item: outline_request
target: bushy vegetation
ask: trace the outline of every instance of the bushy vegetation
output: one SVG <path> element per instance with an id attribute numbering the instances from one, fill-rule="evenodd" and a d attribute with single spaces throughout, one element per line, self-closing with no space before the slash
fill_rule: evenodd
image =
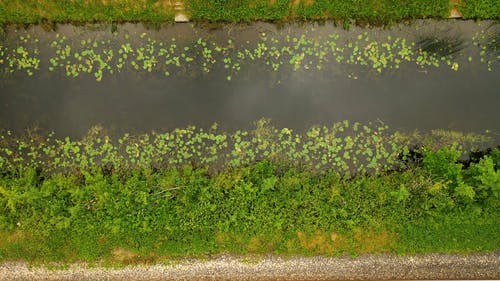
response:
<path id="1" fill-rule="evenodd" d="M 499 249 L 500 149 L 494 149 L 465 166 L 459 161 L 465 150 L 485 140 L 474 136 L 437 131 L 425 137 L 420 136 L 420 148 L 411 151 L 407 145 L 416 138 L 386 131 L 386 126 L 340 123 L 328 128 L 314 127 L 302 135 L 285 128 L 279 130 L 260 120 L 253 131 L 239 131 L 231 134 L 191 128 L 179 129 L 170 133 L 136 136 L 124 136 L 116 141 L 95 129 L 81 140 L 47 138 L 31 133 L 23 138 L 7 133 L 1 139 L 0 212 L 0 260 L 24 259 L 31 261 L 105 261 L 111 263 L 157 262 L 167 257 L 210 254 L 227 252 L 236 253 L 323 254 L 329 255 L 387 252 L 393 253 L 490 251 Z"/>

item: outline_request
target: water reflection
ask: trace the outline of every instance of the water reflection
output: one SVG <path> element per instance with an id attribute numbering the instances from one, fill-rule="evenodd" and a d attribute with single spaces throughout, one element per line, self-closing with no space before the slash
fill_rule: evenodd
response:
<path id="1" fill-rule="evenodd" d="M 0 123 L 2 128 L 19 130 L 33 126 L 55 131 L 60 135 L 81 136 L 94 124 L 101 124 L 113 132 L 147 132 L 153 130 L 170 129 L 190 124 L 207 127 L 216 122 L 228 130 L 249 127 L 253 121 L 263 117 L 271 118 L 276 125 L 302 130 L 314 124 L 327 124 L 346 119 L 365 122 L 381 119 L 394 128 L 405 130 L 442 128 L 481 133 L 487 130 L 500 132 L 500 96 L 498 92 L 500 85 L 498 68 L 489 71 L 478 63 L 473 62 L 456 72 L 445 66 L 424 70 L 414 65 L 402 65 L 400 69 L 374 73 L 358 66 L 345 66 L 341 69 L 326 66 L 324 71 L 293 71 L 289 69 L 273 72 L 260 63 L 249 63 L 228 83 L 223 65 L 216 66 L 207 74 L 195 73 L 188 69 L 183 73 L 173 73 L 169 78 L 158 72 L 124 71 L 97 82 L 92 76 L 82 75 L 72 80 L 61 73 L 38 72 L 33 77 L 17 74 L 0 79 Z M 201 36 L 216 41 L 225 41 L 233 37 L 236 45 L 259 37 L 259 33 L 267 32 L 274 37 L 307 33 L 311 38 L 325 38 L 333 32 L 340 34 L 344 41 L 366 32 L 385 39 L 388 35 L 410 37 L 419 42 L 421 48 L 444 55 L 460 52 L 471 52 L 470 44 L 464 41 L 485 28 L 473 22 L 444 23 L 448 28 L 433 32 L 441 27 L 441 22 L 418 22 L 412 26 L 398 25 L 391 29 L 369 30 L 357 28 L 347 31 L 330 25 L 302 27 L 290 26 L 280 29 L 268 24 L 257 24 L 249 26 L 226 26 L 213 31 L 185 25 L 151 31 L 151 36 L 159 40 L 175 37 L 181 42 Z M 57 31 L 76 40 L 82 36 L 95 36 L 102 39 L 113 38 L 108 30 L 87 30 L 77 27 L 63 26 Z M 127 24 L 118 28 L 119 32 L 138 34 L 144 32 L 143 26 Z M 492 50 L 498 50 L 497 32 L 495 37 L 483 36 Z M 346 77 L 351 67 L 357 72 L 357 79 Z M 27 32 L 41 34 L 36 28 Z"/>

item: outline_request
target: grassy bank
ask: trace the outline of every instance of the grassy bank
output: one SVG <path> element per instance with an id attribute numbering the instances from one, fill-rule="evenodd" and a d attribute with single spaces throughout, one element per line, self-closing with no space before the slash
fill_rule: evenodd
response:
<path id="1" fill-rule="evenodd" d="M 464 18 L 469 19 L 500 19 L 500 2 L 493 0 L 463 0 L 459 5 L 458 9 L 462 12 Z"/>
<path id="2" fill-rule="evenodd" d="M 164 4 L 168 1 L 146 1 L 124 0 L 110 0 L 106 1 L 96 0 L 83 1 L 75 0 L 60 1 L 56 0 L 10 0 L 0 2 L 0 23 L 21 23 L 19 24 L 52 22 L 56 23 L 69 22 L 116 22 L 133 21 L 154 22 L 173 21 L 174 15 L 173 7 Z"/>
<path id="3" fill-rule="evenodd" d="M 448 18 L 450 10 L 450 0 L 423 0 L 397 1 L 391 0 L 369 1 L 345 0 L 234 0 L 230 1 L 222 0 L 183 0 L 187 12 L 195 21 L 205 21 L 218 22 L 222 21 L 235 22 L 260 20 L 277 21 L 331 19 L 347 22 L 355 19 L 359 23 L 369 23 L 383 24 L 410 18 Z M 66 1 L 48 0 L 12 0 L 0 2 L 0 23 L 40 23 L 45 21 L 52 22 L 92 22 L 96 21 L 113 22 L 133 21 L 152 22 L 172 22 L 174 17 L 174 1 L 166 0 L 132 1 L 113 0 L 109 1 L 96 0 L 84 1 L 70 0 Z M 467 18 L 488 19 L 498 19 L 500 15 L 498 1 L 492 0 L 463 0 L 459 8 Z"/>
<path id="4" fill-rule="evenodd" d="M 0 260 L 56 261 L 101 260 L 111 263 L 157 262 L 167 257 L 221 253 L 336 254 L 443 252 L 469 252 L 498 250 L 499 241 L 500 150 L 495 149 L 467 164 L 460 163 L 459 158 L 466 149 L 484 140 L 475 136 L 437 131 L 425 137 L 417 136 L 423 146 L 410 153 L 407 144 L 416 138 L 355 123 L 351 126 L 339 125 L 321 129 L 313 128 L 303 134 L 261 125 L 251 131 L 240 131 L 233 134 L 180 129 L 170 133 L 111 139 L 96 129 L 79 141 L 38 136 L 32 133 L 23 138 L 8 133 L 3 135 L 0 156 Z"/>
<path id="5" fill-rule="evenodd" d="M 447 18 L 449 11 L 449 2 L 445 0 L 425 0 L 397 1 L 385 0 L 381 1 L 331 0 L 300 1 L 280 0 L 273 1 L 263 0 L 217 1 L 191 0 L 188 5 L 188 10 L 194 20 L 225 21 L 236 22 L 241 21 L 264 20 L 278 21 L 283 20 L 307 20 L 330 19 L 346 21 L 353 20 L 357 21 L 383 24 L 409 18 L 426 18 L 430 17 Z"/>

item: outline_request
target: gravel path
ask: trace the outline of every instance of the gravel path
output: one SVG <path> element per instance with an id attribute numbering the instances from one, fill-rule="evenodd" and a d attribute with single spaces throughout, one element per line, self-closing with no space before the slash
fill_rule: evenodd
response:
<path id="1" fill-rule="evenodd" d="M 43 268 L 29 268 L 26 264 L 17 262 L 5 263 L 0 264 L 0 280 L 359 280 L 390 279 L 394 280 L 423 279 L 500 279 L 500 252 L 496 253 L 460 255 L 442 254 L 433 254 L 401 257 L 385 255 L 366 255 L 354 258 L 300 257 L 283 258 L 272 256 L 256 259 L 231 256 L 223 256 L 210 260 L 182 260 L 172 265 L 137 266 L 120 269 L 88 268 L 82 265 L 73 265 L 63 270 L 50 270 Z"/>

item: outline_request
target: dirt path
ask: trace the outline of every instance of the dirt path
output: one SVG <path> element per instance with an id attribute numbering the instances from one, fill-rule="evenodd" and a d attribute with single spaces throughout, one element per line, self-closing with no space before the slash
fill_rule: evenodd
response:
<path id="1" fill-rule="evenodd" d="M 43 268 L 28 268 L 24 263 L 6 263 L 0 264 L 0 280 L 368 280 L 451 279 L 500 279 L 500 253 L 457 255 L 443 254 L 433 254 L 401 257 L 384 255 L 367 255 L 356 258 L 301 257 L 283 258 L 272 256 L 257 258 L 251 258 L 228 256 L 222 256 L 209 260 L 182 260 L 169 265 L 140 266 L 128 267 L 121 269 L 97 268 L 88 268 L 82 265 L 72 265 L 63 270 L 51 270 Z"/>

